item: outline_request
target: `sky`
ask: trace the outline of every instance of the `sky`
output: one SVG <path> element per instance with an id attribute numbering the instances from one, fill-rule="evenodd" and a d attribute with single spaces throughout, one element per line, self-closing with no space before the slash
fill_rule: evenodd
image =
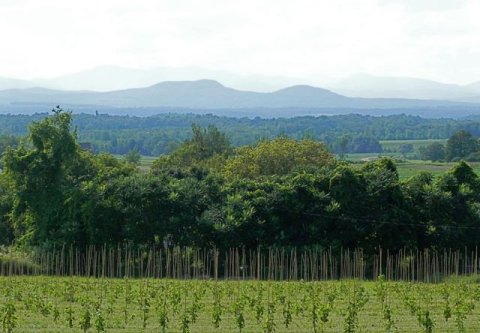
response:
<path id="1" fill-rule="evenodd" d="M 367 73 L 375 75 L 420 77 L 445 82 L 463 84 L 480 80 L 480 0 L 209 0 L 0 0 L 0 76 L 29 79 L 41 77 L 48 78 L 104 65 L 146 69 L 158 67 L 180 67 L 191 66 L 232 72 L 244 75 L 266 75 L 290 77 L 321 81 L 332 80 L 359 73 Z"/>

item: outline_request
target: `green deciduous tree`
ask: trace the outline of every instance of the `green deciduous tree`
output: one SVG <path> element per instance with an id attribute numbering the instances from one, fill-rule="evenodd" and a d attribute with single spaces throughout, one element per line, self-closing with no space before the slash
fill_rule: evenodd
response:
<path id="1" fill-rule="evenodd" d="M 153 163 L 152 168 L 152 172 L 157 174 L 162 172 L 187 173 L 195 169 L 194 173 L 201 169 L 207 170 L 220 168 L 227 156 L 232 152 L 232 148 L 228 139 L 225 134 L 221 132 L 213 125 L 203 128 L 193 123 L 192 128 L 192 138 L 183 142 L 178 148 L 169 155 L 162 156 Z"/>
<path id="2" fill-rule="evenodd" d="M 414 151 L 413 145 L 411 144 L 401 144 L 399 148 L 399 152 L 402 154 L 403 158 L 406 158 L 406 155 Z"/>
<path id="3" fill-rule="evenodd" d="M 424 147 L 420 147 L 419 150 L 420 155 L 421 159 L 425 160 L 438 161 L 443 161 L 445 158 L 445 147 L 442 143 L 434 142 Z"/>
<path id="4" fill-rule="evenodd" d="M 335 159 L 322 143 L 310 140 L 297 140 L 281 137 L 276 139 L 268 141 L 263 141 L 253 147 L 244 147 L 239 149 L 234 157 L 229 158 L 225 166 L 225 174 L 227 178 L 254 178 L 259 176 L 280 175 L 285 175 L 295 170 L 307 170 L 311 171 L 334 163 Z"/>
<path id="5" fill-rule="evenodd" d="M 107 181 L 110 176 L 115 174 L 128 173 L 128 168 L 114 172 L 114 163 L 109 162 L 102 155 L 98 158 L 90 153 L 81 150 L 76 140 L 76 133 L 72 129 L 72 115 L 58 107 L 53 111 L 53 115 L 33 124 L 29 127 L 28 144 L 22 145 L 15 149 L 8 149 L 4 156 L 5 176 L 11 185 L 13 196 L 13 206 L 9 216 L 14 227 L 18 242 L 37 245 L 53 245 L 67 243 L 77 243 L 94 242 L 94 239 L 88 239 L 85 232 L 85 225 L 89 219 L 94 220 L 93 209 L 97 203 L 102 190 L 102 182 Z"/>
<path id="6" fill-rule="evenodd" d="M 16 149 L 7 150 L 4 157 L 5 171 L 13 183 L 15 195 L 13 214 L 17 231 L 29 241 L 36 242 L 50 238 L 54 239 L 61 230 L 61 226 L 58 218 L 62 212 L 65 199 L 64 190 L 69 187 L 68 183 L 72 181 L 69 176 L 69 172 L 74 162 L 80 155 L 74 132 L 71 128 L 71 113 L 63 111 L 58 107 L 52 116 L 30 125 L 28 139 L 32 146 L 33 150 L 23 145 Z"/>
<path id="7" fill-rule="evenodd" d="M 125 156 L 125 160 L 129 163 L 134 165 L 138 165 L 140 164 L 141 156 L 138 150 L 134 149 L 131 149 Z"/>
<path id="8" fill-rule="evenodd" d="M 11 194 L 12 192 L 12 187 L 7 178 L 4 174 L 0 173 L 0 245 L 7 245 L 12 243 L 14 239 L 13 227 L 11 221 L 9 217 L 13 204 L 13 198 Z"/>
<path id="9" fill-rule="evenodd" d="M 463 130 L 459 130 L 461 131 L 456 132 L 448 139 L 447 144 L 445 150 L 446 160 L 451 161 L 457 159 L 462 159 L 466 157 L 470 154 L 479 150 L 478 139 L 474 138 L 470 132 Z"/>

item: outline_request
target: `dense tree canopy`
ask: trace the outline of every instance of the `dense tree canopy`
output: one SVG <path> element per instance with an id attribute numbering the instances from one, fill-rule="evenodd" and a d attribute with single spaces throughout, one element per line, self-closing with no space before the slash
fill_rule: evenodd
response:
<path id="1" fill-rule="evenodd" d="M 303 140 L 299 141 L 283 137 L 272 140 L 263 141 L 253 147 L 249 146 L 243 147 L 238 150 L 234 157 L 230 158 L 225 165 L 225 172 L 228 178 L 253 178 L 261 176 L 280 175 L 285 175 L 290 173 L 295 170 L 314 170 L 334 162 L 334 157 L 323 144 L 312 140 Z"/>
<path id="2" fill-rule="evenodd" d="M 193 126 L 193 135 L 169 155 L 159 158 L 150 172 L 138 173 L 133 165 L 107 154 L 94 154 L 79 148 L 70 113 L 56 109 L 55 114 L 31 124 L 27 141 L 16 148 L 8 148 L 3 159 L 4 172 L 0 173 L 0 242 L 4 244 L 47 246 L 130 243 L 134 245 L 153 244 L 168 246 L 176 245 L 230 247 L 284 246 L 345 248 L 362 247 L 368 253 L 380 246 L 394 250 L 406 247 L 462 247 L 478 245 L 480 225 L 480 180 L 467 163 L 461 162 L 446 174 L 436 178 L 425 172 L 404 181 L 399 179 L 395 163 L 389 159 L 382 159 L 361 165 L 351 164 L 335 160 L 323 144 L 310 139 L 296 140 L 280 136 L 272 140 L 263 140 L 253 146 L 231 148 L 228 138 L 216 128 Z"/>

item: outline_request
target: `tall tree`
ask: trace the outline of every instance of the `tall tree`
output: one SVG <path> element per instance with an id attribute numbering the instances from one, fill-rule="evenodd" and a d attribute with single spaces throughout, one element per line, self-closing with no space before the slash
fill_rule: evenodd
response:
<path id="1" fill-rule="evenodd" d="M 442 143 L 434 142 L 424 147 L 420 147 L 419 151 L 421 159 L 425 160 L 438 161 L 443 161 L 445 158 L 445 147 Z"/>
<path id="2" fill-rule="evenodd" d="M 449 162 L 455 159 L 461 159 L 466 158 L 470 154 L 474 152 L 479 150 L 478 140 L 472 136 L 472 135 L 469 131 L 461 130 L 456 132 L 448 139 L 446 147 L 446 158 Z"/>
<path id="3" fill-rule="evenodd" d="M 192 124 L 192 135 L 191 139 L 186 140 L 173 152 L 169 155 L 162 156 L 153 163 L 152 168 L 152 173 L 159 173 L 163 171 L 171 171 L 175 168 L 178 172 L 183 173 L 192 169 L 209 169 L 223 163 L 225 158 L 233 151 L 229 140 L 225 134 L 219 131 L 217 127 L 211 125 L 205 128 Z"/>
<path id="4" fill-rule="evenodd" d="M 8 149 L 5 154 L 4 162 L 6 174 L 12 182 L 15 197 L 12 217 L 15 219 L 16 232 L 22 235 L 25 241 L 37 243 L 42 240 L 53 239 L 66 230 L 61 228 L 60 218 L 62 214 L 66 198 L 65 194 L 75 180 L 75 169 L 78 165 L 75 160 L 80 158 L 80 151 L 76 141 L 76 136 L 71 127 L 72 116 L 70 112 L 65 112 L 57 106 L 52 116 L 30 125 L 28 139 L 34 149 L 22 145 L 15 149 Z"/>

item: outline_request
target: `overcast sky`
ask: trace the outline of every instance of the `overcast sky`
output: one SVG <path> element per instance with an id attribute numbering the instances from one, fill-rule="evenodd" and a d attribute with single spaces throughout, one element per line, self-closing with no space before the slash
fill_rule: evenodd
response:
<path id="1" fill-rule="evenodd" d="M 421 77 L 445 82 L 464 83 L 480 80 L 480 0 L 220 0 L 0 0 L 0 75 L 19 78 L 49 77 L 79 71 L 101 65 L 113 65 L 139 68 L 192 66 L 230 71 L 242 74 L 274 75 L 321 80 L 344 77 L 361 71 L 369 74 Z"/>

